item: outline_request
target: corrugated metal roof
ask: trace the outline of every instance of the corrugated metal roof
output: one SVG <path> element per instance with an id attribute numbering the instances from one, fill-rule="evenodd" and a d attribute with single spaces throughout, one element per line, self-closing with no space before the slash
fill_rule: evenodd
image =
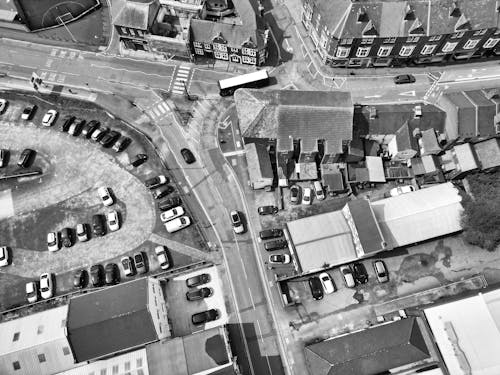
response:
<path id="1" fill-rule="evenodd" d="M 365 160 L 369 175 L 369 182 L 386 182 L 385 174 L 384 171 L 382 158 L 378 156 L 366 156 L 366 160 Z"/>

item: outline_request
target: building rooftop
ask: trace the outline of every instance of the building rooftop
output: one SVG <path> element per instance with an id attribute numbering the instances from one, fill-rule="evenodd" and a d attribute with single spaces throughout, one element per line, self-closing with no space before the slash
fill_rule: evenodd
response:
<path id="1" fill-rule="evenodd" d="M 121 9 L 118 13 L 113 22 L 114 25 L 118 26 L 129 27 L 134 29 L 147 30 L 152 23 L 157 13 L 160 6 L 157 0 L 125 0 Z"/>
<path id="2" fill-rule="evenodd" d="M 487 140 L 479 142 L 473 144 L 473 147 L 477 156 L 480 169 L 485 170 L 492 168 L 499 167 L 500 165 L 500 138 L 492 138 Z"/>
<path id="3" fill-rule="evenodd" d="M 439 145 L 435 130 L 433 129 L 428 129 L 421 132 L 421 137 L 419 141 L 419 145 L 421 148 L 421 155 L 425 155 L 436 154 L 441 153 L 442 149 Z"/>
<path id="4" fill-rule="evenodd" d="M 246 143 L 245 146 L 248 165 L 248 170 L 251 181 L 261 180 L 263 178 L 268 178 L 273 179 L 273 172 L 272 168 L 269 154 L 268 149 L 266 144 L 258 143 Z"/>
<path id="5" fill-rule="evenodd" d="M 474 170 L 478 168 L 478 166 L 472 145 L 469 143 L 465 143 L 463 144 L 458 144 L 453 147 L 453 153 L 457 162 L 460 167 L 460 172 L 464 172 Z"/>
<path id="6" fill-rule="evenodd" d="M 371 203 L 365 199 L 356 199 L 347 203 L 347 207 L 349 210 L 349 214 L 346 213 L 346 206 L 343 210 L 344 214 L 347 218 L 349 223 L 351 218 L 356 229 L 357 235 L 362 247 L 363 253 L 367 254 L 381 251 L 386 247 L 385 240 L 377 224 L 375 216 L 371 208 Z"/>

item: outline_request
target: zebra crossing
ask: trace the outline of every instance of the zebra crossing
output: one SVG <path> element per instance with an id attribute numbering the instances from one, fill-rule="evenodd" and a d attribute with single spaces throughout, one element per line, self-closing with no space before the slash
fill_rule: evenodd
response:
<path id="1" fill-rule="evenodd" d="M 58 73 L 50 70 L 53 66 L 57 59 L 62 60 L 73 60 L 82 58 L 80 51 L 71 50 L 67 50 L 59 48 L 52 48 L 50 53 L 50 57 L 47 58 L 44 68 L 39 70 L 38 74 L 44 81 L 61 84 L 65 82 L 66 76 L 65 74 Z"/>
<path id="2" fill-rule="evenodd" d="M 191 67 L 187 66 L 182 66 L 181 64 L 177 70 L 175 76 L 175 78 L 173 82 L 172 93 L 182 95 L 186 92 L 191 72 Z"/>
<path id="3" fill-rule="evenodd" d="M 169 108 L 167 103 L 162 100 L 156 102 L 151 106 L 147 108 L 145 108 L 145 112 L 154 120 L 158 120 L 162 118 L 170 112 L 170 108 Z"/>

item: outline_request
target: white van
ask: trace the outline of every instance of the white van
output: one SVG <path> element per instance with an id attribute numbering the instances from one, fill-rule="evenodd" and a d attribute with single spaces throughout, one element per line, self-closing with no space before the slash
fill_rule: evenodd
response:
<path id="1" fill-rule="evenodd" d="M 191 219 L 187 216 L 183 216 L 172 220 L 165 223 L 165 227 L 168 232 L 171 233 L 175 232 L 188 226 L 191 224 Z"/>
<path id="2" fill-rule="evenodd" d="M 320 200 L 324 200 L 325 198 L 323 187 L 320 181 L 314 181 L 313 185 L 315 194 L 317 199 Z"/>

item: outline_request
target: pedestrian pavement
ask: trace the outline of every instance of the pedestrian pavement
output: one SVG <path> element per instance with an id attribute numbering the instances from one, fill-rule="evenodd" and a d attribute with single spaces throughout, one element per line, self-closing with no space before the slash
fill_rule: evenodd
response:
<path id="1" fill-rule="evenodd" d="M 171 249 L 175 251 L 191 257 L 196 259 L 200 259 L 210 261 L 216 264 L 221 262 L 221 256 L 220 252 L 208 252 L 200 250 L 180 242 L 172 240 L 156 233 L 151 233 L 149 240 L 156 243 L 166 246 Z"/>

